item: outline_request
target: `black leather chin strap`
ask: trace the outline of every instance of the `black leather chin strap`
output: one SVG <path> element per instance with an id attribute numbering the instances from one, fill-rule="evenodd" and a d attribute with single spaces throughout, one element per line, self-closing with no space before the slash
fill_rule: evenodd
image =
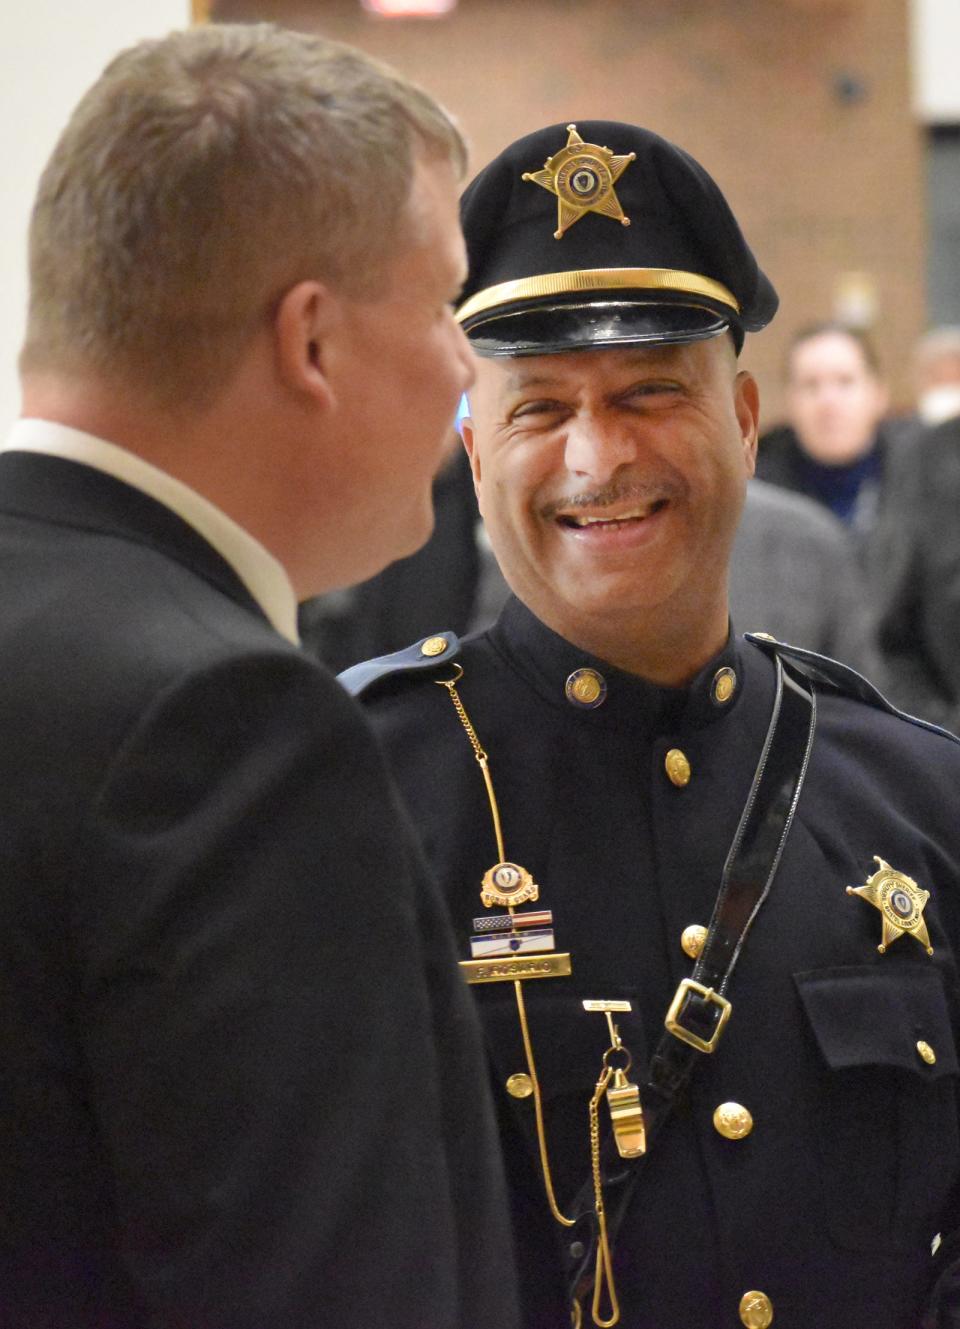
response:
<path id="1" fill-rule="evenodd" d="M 605 1140 L 603 1152 L 604 1199 L 608 1236 L 612 1247 L 646 1157 L 701 1056 L 713 1053 L 732 1009 L 727 994 L 736 964 L 752 924 L 771 888 L 799 798 L 813 743 L 816 715 L 815 695 L 804 677 L 775 656 L 777 673 L 776 696 L 768 730 L 747 800 L 723 870 L 720 888 L 705 942 L 691 976 L 680 983 L 665 1019 L 666 1030 L 652 1057 L 640 1092 L 646 1132 L 646 1153 L 635 1160 L 621 1159 L 610 1136 Z M 579 1214 L 575 1227 L 565 1232 L 567 1276 L 572 1300 L 580 1301 L 592 1286 L 597 1232 L 592 1180 L 578 1194 L 574 1212 Z"/>

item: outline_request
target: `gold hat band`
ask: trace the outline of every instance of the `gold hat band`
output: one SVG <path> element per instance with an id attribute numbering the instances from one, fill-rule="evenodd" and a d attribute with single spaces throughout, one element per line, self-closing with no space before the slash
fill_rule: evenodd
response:
<path id="1" fill-rule="evenodd" d="M 468 299 L 456 313 L 457 321 L 461 323 L 481 312 L 517 301 L 574 292 L 633 289 L 678 291 L 710 298 L 740 313 L 740 306 L 730 291 L 720 283 L 701 275 L 676 270 L 652 268 L 634 268 L 608 269 L 602 268 L 551 273 L 508 281 L 477 292 Z"/>

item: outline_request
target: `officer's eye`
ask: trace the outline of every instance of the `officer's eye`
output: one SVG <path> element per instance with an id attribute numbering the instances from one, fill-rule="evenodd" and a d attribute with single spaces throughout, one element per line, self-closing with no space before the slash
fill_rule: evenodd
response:
<path id="1" fill-rule="evenodd" d="M 538 399 L 522 403 L 511 412 L 511 419 L 536 418 L 541 418 L 553 415 L 569 412 L 569 407 L 566 403 L 553 399 Z"/>
<path id="2" fill-rule="evenodd" d="M 648 380 L 634 385 L 620 397 L 622 401 L 640 400 L 648 404 L 655 398 L 673 399 L 681 393 L 681 388 L 678 383 L 670 381 L 652 381 Z"/>

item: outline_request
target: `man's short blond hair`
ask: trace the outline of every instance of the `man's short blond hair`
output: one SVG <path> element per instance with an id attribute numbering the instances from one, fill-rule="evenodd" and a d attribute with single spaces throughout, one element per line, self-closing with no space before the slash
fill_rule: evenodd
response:
<path id="1" fill-rule="evenodd" d="M 374 294 L 390 261 L 410 242 L 410 182 L 417 157 L 447 159 L 461 176 L 465 165 L 464 141 L 449 117 L 426 93 L 384 65 L 341 43 L 264 24 L 206 26 L 141 43 L 115 58 L 79 103 L 41 178 L 30 229 L 31 294 L 22 370 L 103 376 L 129 385 L 166 404 L 199 405 L 210 399 L 235 369 L 245 347 L 287 289 L 301 279 L 316 278 L 355 298 Z"/>

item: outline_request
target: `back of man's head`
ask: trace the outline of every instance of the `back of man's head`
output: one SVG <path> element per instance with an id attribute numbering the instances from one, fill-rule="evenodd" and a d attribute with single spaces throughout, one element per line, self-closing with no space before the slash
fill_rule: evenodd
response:
<path id="1" fill-rule="evenodd" d="M 30 229 L 30 308 L 21 364 L 23 374 L 53 374 L 129 386 L 161 406 L 202 407 L 231 378 L 249 341 L 291 285 L 309 276 L 354 297 L 375 290 L 384 269 L 410 237 L 407 205 L 416 156 L 451 160 L 462 173 L 466 152 L 457 128 L 425 93 L 377 62 L 342 44 L 265 25 L 208 25 L 139 44 L 117 57 L 80 102 L 55 149 L 40 182 Z"/>

